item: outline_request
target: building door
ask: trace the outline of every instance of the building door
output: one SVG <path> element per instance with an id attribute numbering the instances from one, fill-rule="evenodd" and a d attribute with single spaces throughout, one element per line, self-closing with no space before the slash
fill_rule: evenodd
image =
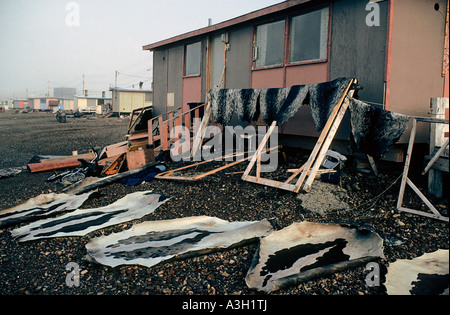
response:
<path id="1" fill-rule="evenodd" d="M 196 103 L 201 102 L 202 86 L 202 47 L 203 45 L 201 41 L 200 41 L 185 45 L 184 50 L 184 71 L 182 87 L 183 91 L 183 102 L 182 100 L 183 111 L 185 112 L 189 110 L 189 103 Z"/>
<path id="2" fill-rule="evenodd" d="M 210 85 L 210 89 L 217 87 L 222 88 L 224 85 L 225 76 L 224 71 L 225 64 L 224 53 L 225 55 L 224 45 L 225 45 L 221 35 L 211 36 L 210 43 Z M 227 35 L 224 35 L 225 39 Z"/>

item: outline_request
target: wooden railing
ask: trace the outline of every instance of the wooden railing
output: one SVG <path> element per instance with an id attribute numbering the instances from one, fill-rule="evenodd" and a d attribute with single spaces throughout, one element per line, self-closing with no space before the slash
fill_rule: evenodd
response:
<path id="1" fill-rule="evenodd" d="M 155 153 L 162 151 L 160 150 L 166 151 L 170 149 L 170 144 L 177 140 L 178 134 L 173 132 L 174 128 L 183 127 L 189 132 L 189 137 L 191 140 L 191 132 L 196 133 L 194 121 L 196 119 L 201 120 L 203 115 L 205 104 L 203 104 L 184 112 L 181 110 L 167 112 L 148 121 L 148 144 L 153 146 Z M 172 140 L 171 137 L 172 134 L 176 135 Z M 181 129 L 175 129 L 176 131 Z"/>

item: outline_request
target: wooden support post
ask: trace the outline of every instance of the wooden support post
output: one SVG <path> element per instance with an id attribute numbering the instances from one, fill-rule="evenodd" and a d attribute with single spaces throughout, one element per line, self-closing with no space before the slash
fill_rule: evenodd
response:
<path id="1" fill-rule="evenodd" d="M 414 214 L 432 218 L 444 221 L 449 223 L 449 218 L 441 215 L 437 210 L 419 189 L 415 185 L 408 177 L 410 163 L 414 144 L 416 134 L 417 126 L 417 119 L 413 118 L 413 126 L 411 132 L 405 163 L 399 194 L 397 205 L 397 209 L 402 212 L 406 212 Z M 418 197 L 424 202 L 427 207 L 431 210 L 432 214 L 422 211 L 412 209 L 408 208 L 402 206 L 403 202 L 406 185 L 412 188 Z"/>
<path id="2" fill-rule="evenodd" d="M 197 153 L 200 149 L 200 155 L 201 153 L 201 148 L 208 124 L 209 124 L 212 114 L 212 107 L 210 102 L 208 102 L 206 106 L 204 116 L 200 125 L 199 129 L 196 133 L 194 140 L 191 154 L 191 158 L 195 158 L 197 154 Z"/>
<path id="3" fill-rule="evenodd" d="M 437 152 L 435 155 L 430 161 L 423 172 L 422 171 L 422 175 L 425 175 L 439 158 L 449 145 L 449 139 L 447 139 L 445 143 L 442 146 Z"/>
<path id="4" fill-rule="evenodd" d="M 247 180 L 247 176 L 248 177 L 251 170 L 257 161 L 259 156 L 261 155 L 271 135 L 274 131 L 277 124 L 277 123 L 278 122 L 274 121 L 260 144 L 256 152 L 252 158 L 247 168 L 242 177 L 242 180 Z M 259 175 L 256 176 L 259 177 Z"/>
<path id="5" fill-rule="evenodd" d="M 300 190 L 307 176 L 309 175 L 307 185 L 309 190 L 312 182 L 317 174 L 330 145 L 349 106 L 349 101 L 348 97 L 353 95 L 354 91 L 352 87 L 358 80 L 352 79 L 334 108 L 307 162 L 300 168 L 294 171 L 287 181 L 283 182 L 262 178 L 260 174 L 260 156 L 269 138 L 273 132 L 277 122 L 273 122 L 254 156 L 243 175 L 242 180 L 273 187 L 298 193 Z M 255 163 L 257 163 L 256 176 L 250 176 L 249 174 Z M 300 173 L 301 175 L 296 184 L 290 184 Z"/>
<path id="6" fill-rule="evenodd" d="M 168 122 L 166 121 L 165 120 L 162 124 L 162 129 L 161 140 L 163 148 L 163 151 L 168 151 L 169 149 L 169 139 L 168 126 Z"/>
<path id="7" fill-rule="evenodd" d="M 445 133 L 448 132 L 448 111 L 449 103 L 448 98 L 432 98 L 430 102 L 431 118 L 434 119 L 447 119 L 447 124 L 437 123 L 431 123 L 430 128 L 430 142 L 429 153 L 430 155 L 434 153 L 436 147 L 444 148 L 445 137 Z M 442 182 L 444 177 L 442 171 L 437 169 L 430 169 L 428 173 L 428 192 L 436 197 L 441 198 L 443 194 L 443 187 Z M 445 114 L 447 108 L 447 118 Z"/>
<path id="8" fill-rule="evenodd" d="M 344 106 L 345 110 L 341 111 L 344 103 L 350 90 L 352 85 L 357 83 L 357 79 L 352 79 L 348 86 L 342 95 L 338 103 L 333 110 L 317 142 L 315 147 L 312 152 L 300 177 L 296 184 L 296 188 L 295 192 L 299 192 L 305 180 L 307 175 L 317 158 L 318 154 L 323 154 L 321 163 L 314 166 L 317 170 L 319 168 L 327 151 L 332 140 L 335 134 L 345 112 L 349 105 L 348 103 Z M 315 177 L 315 173 L 311 172 L 310 175 L 311 180 L 308 181 L 308 185 L 307 189 L 309 190 L 312 183 L 312 181 Z M 338 114 L 343 116 L 338 120 L 338 124 L 335 124 L 335 119 Z M 329 136 L 330 129 L 335 126 L 336 130 Z M 324 143 L 325 143 L 324 150 L 321 150 Z"/>
<path id="9" fill-rule="evenodd" d="M 191 129 L 191 111 L 188 112 L 183 114 L 184 118 L 183 116 L 184 121 L 184 125 L 188 131 L 189 130 Z"/>
<path id="10" fill-rule="evenodd" d="M 349 97 L 352 97 L 355 91 L 354 90 L 350 90 L 353 83 L 356 83 L 356 80 L 352 80 L 346 90 L 343 94 L 332 115 L 324 129 L 324 133 L 326 136 L 323 142 L 319 140 L 317 144 L 321 147 L 317 157 L 314 157 L 314 164 L 307 180 L 303 189 L 304 191 L 309 192 L 316 175 L 323 161 L 336 134 L 344 116 L 350 104 L 350 100 Z M 304 170 L 304 175 L 302 174 L 303 178 L 309 170 L 309 168 Z M 300 184 L 298 188 L 300 191 L 301 181 Z M 331 123 L 330 127 L 326 126 Z"/>
<path id="11" fill-rule="evenodd" d="M 152 146 L 154 142 L 153 137 L 153 119 L 149 119 L 148 122 L 148 137 L 149 145 Z"/>
<path id="12" fill-rule="evenodd" d="M 407 180 L 409 169 L 409 165 L 411 160 L 411 156 L 415 139 L 416 131 L 417 127 L 417 123 L 416 119 L 413 119 L 413 124 L 410 136 L 409 144 L 406 157 L 405 158 L 405 162 L 401 185 L 398 199 L 397 206 L 398 210 L 402 205 L 404 196 L 404 191 L 406 187 Z"/>
<path id="13" fill-rule="evenodd" d="M 378 169 L 376 165 L 375 161 L 373 157 L 367 154 L 367 157 L 373 171 L 376 177 L 377 175 L 378 177 Z"/>

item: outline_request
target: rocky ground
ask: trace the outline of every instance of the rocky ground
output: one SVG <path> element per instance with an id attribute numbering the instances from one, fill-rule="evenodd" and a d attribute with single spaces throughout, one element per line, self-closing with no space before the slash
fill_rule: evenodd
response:
<path id="1" fill-rule="evenodd" d="M 191 183 L 156 180 L 134 187 L 116 184 L 100 189 L 99 193 L 82 206 L 88 208 L 106 205 L 134 191 L 154 190 L 172 198 L 152 214 L 138 220 L 93 233 L 83 238 L 60 238 L 19 244 L 11 237 L 10 228 L 0 229 L 0 295 L 244 295 L 256 295 L 261 294 L 248 288 L 244 279 L 254 255 L 256 244 L 197 257 L 163 264 L 150 268 L 138 266 L 126 266 L 113 269 L 85 261 L 85 245 L 91 237 L 114 231 L 128 229 L 135 223 L 150 220 L 158 220 L 203 215 L 213 216 L 232 221 L 272 219 L 277 230 L 299 221 L 337 223 L 350 222 L 369 226 L 385 239 L 384 258 L 379 260 L 383 275 L 390 263 L 398 259 L 411 259 L 430 252 L 449 247 L 449 223 L 398 212 L 396 206 L 402 171 L 402 165 L 388 165 L 380 168 L 380 176 L 357 173 L 350 162 L 342 172 L 340 184 L 328 184 L 316 181 L 310 194 L 295 194 L 242 181 L 237 173 L 245 169 L 246 164 L 241 164 L 200 181 Z M 76 149 L 82 154 L 94 146 L 104 146 L 123 141 L 129 121 L 120 118 L 98 119 L 69 119 L 67 124 L 58 124 L 52 114 L 37 113 L 25 114 L 0 113 L 0 168 L 23 166 L 36 154 L 67 155 Z M 385 287 L 369 288 L 365 282 L 368 271 L 362 266 L 278 291 L 276 295 L 385 295 Z M 45 182 L 50 173 L 34 174 L 24 171 L 17 176 L 0 180 L 0 210 L 12 207 L 40 194 L 60 191 L 59 184 Z M 73 261 L 81 267 L 80 287 L 68 287 L 65 282 L 68 272 L 65 267 Z M 305 152 L 288 152 L 287 158 L 280 167 L 279 175 L 287 169 L 299 167 L 305 160 Z M 405 197 L 405 205 L 415 209 L 427 209 L 413 193 L 407 190 Z M 444 215 L 448 216 L 448 201 L 429 198 Z"/>

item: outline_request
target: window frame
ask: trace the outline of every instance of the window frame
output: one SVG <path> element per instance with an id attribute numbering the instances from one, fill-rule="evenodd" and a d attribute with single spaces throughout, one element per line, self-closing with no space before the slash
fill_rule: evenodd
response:
<path id="1" fill-rule="evenodd" d="M 183 78 L 185 78 L 200 77 L 202 73 L 202 69 L 203 55 L 202 50 L 203 52 L 203 41 L 201 40 L 197 40 L 185 44 L 183 50 Z M 187 74 L 187 56 L 188 56 L 187 52 L 188 46 L 194 45 L 195 44 L 200 44 L 200 49 L 199 54 L 200 52 L 199 67 L 199 72 L 195 74 Z"/>
<path id="2" fill-rule="evenodd" d="M 287 37 L 287 44 L 288 50 L 286 54 L 286 64 L 287 66 L 291 65 L 292 66 L 306 64 L 312 64 L 328 62 L 329 56 L 330 39 L 331 33 L 331 6 L 328 5 L 319 7 L 294 14 L 287 17 L 289 26 L 289 33 Z M 324 58 L 315 59 L 311 60 L 295 61 L 290 61 L 291 45 L 291 37 L 292 19 L 312 12 L 319 11 L 324 9 L 328 8 L 327 34 L 326 38 L 325 49 L 325 54 L 326 54 Z"/>
<path id="3" fill-rule="evenodd" d="M 330 3 L 325 5 L 322 5 L 305 10 L 297 11 L 289 14 L 285 14 L 283 17 L 264 21 L 253 25 L 252 44 L 252 53 L 251 57 L 252 71 L 266 70 L 273 69 L 315 64 L 325 63 L 329 62 L 332 21 L 332 7 Z M 326 44 L 326 56 L 322 59 L 302 61 L 290 61 L 291 39 L 291 22 L 292 18 L 323 9 L 328 7 L 328 24 Z M 257 28 L 263 25 L 272 23 L 283 20 L 285 21 L 284 46 L 283 63 L 279 65 L 257 67 L 256 61 L 254 57 L 255 56 L 255 52 L 257 36 Z"/>
<path id="4" fill-rule="evenodd" d="M 268 69 L 281 68 L 286 65 L 286 39 L 288 28 L 288 20 L 286 15 L 281 18 L 275 19 L 263 22 L 264 23 L 255 24 L 253 28 L 253 32 L 252 37 L 253 38 L 252 45 L 252 70 Z M 255 59 L 255 55 L 257 46 L 257 28 L 264 25 L 276 23 L 283 21 L 285 29 L 284 30 L 284 34 L 282 60 L 281 64 L 270 65 L 262 66 L 257 67 L 257 59 Z"/>

